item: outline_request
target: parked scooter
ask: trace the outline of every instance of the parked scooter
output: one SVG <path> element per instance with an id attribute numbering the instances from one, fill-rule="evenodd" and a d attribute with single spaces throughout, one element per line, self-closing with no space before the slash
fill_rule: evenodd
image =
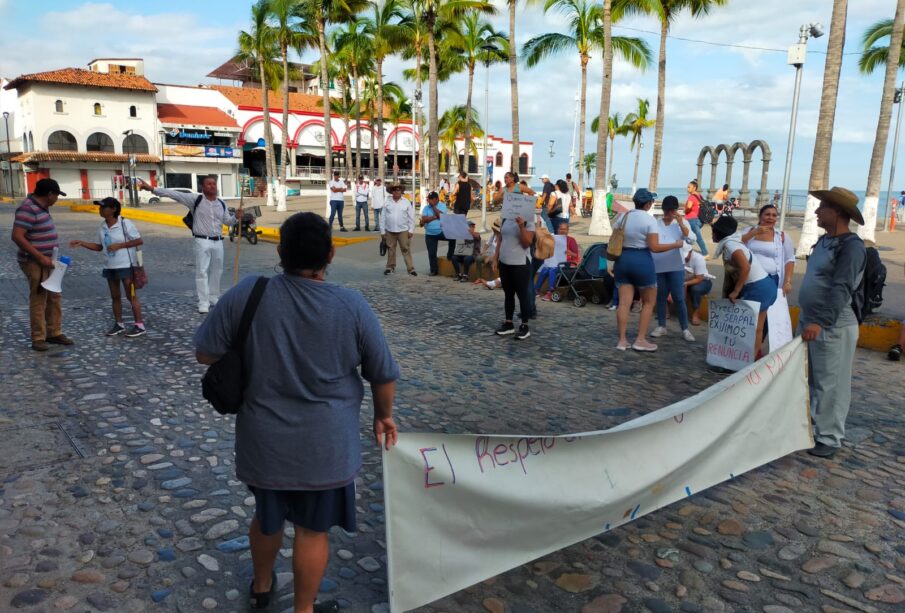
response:
<path id="1" fill-rule="evenodd" d="M 236 238 L 241 225 L 241 237 L 247 239 L 250 244 L 257 244 L 259 235 L 263 233 L 257 229 L 256 222 L 256 218 L 255 213 L 246 208 L 241 222 L 229 228 L 229 239 L 232 243 Z M 231 207 L 228 209 L 234 216 L 236 209 Z"/>

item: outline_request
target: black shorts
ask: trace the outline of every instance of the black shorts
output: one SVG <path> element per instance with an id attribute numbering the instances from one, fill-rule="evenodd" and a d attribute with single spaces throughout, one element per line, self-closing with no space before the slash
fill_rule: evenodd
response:
<path id="1" fill-rule="evenodd" d="M 272 490 L 248 486 L 255 498 L 256 505 L 255 512 L 262 532 L 266 535 L 276 534 L 282 529 L 287 519 L 295 525 L 317 532 L 328 532 L 332 526 L 339 526 L 349 533 L 357 531 L 355 500 L 355 487 L 353 482 L 343 487 L 326 490 L 297 491 L 289 490 Z"/>
<path id="2" fill-rule="evenodd" d="M 119 281 L 125 279 L 131 279 L 132 275 L 131 267 L 128 268 L 106 269 L 102 269 L 102 276 L 106 279 L 115 281 Z"/>

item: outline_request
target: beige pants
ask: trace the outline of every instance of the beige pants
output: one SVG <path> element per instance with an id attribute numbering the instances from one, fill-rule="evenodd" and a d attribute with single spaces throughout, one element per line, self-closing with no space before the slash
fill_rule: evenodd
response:
<path id="1" fill-rule="evenodd" d="M 42 341 L 62 334 L 61 294 L 47 291 L 40 284 L 48 275 L 48 271 L 32 260 L 18 263 L 28 281 L 29 287 L 29 305 L 31 336 L 32 341 Z"/>
<path id="2" fill-rule="evenodd" d="M 407 271 L 410 272 L 414 270 L 410 248 L 410 238 L 407 232 L 387 232 L 385 233 L 388 250 L 386 268 L 390 270 L 395 270 L 396 264 L 396 247 L 398 243 L 403 256 Z"/>

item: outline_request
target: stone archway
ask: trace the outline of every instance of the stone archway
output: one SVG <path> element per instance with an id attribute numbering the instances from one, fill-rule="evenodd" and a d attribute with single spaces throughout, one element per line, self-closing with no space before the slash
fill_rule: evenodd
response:
<path id="1" fill-rule="evenodd" d="M 765 141 L 758 139 L 748 144 L 737 142 L 731 145 L 721 144 L 715 147 L 705 146 L 701 149 L 697 161 L 697 181 L 700 189 L 705 158 L 710 155 L 711 173 L 707 197 L 711 198 L 716 190 L 718 165 L 721 154 L 725 153 L 727 165 L 725 179 L 725 183 L 731 186 L 733 165 L 736 154 L 741 151 L 743 155 L 743 170 L 742 185 L 739 195 L 739 202 L 742 207 L 750 206 L 749 174 L 752 157 L 756 149 L 760 147 L 762 154 L 762 167 L 760 184 L 755 201 L 755 206 L 760 206 L 769 199 L 766 186 L 772 154 L 769 146 Z"/>

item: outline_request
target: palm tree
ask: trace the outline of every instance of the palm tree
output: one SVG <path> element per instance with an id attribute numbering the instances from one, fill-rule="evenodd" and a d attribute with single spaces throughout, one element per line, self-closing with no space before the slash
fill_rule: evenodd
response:
<path id="1" fill-rule="evenodd" d="M 834 0 L 825 66 L 821 100 L 809 184 L 809 191 L 828 189 L 829 185 L 829 168 L 836 108 L 845 39 L 845 29 L 847 17 L 847 0 Z M 797 258 L 806 257 L 819 235 L 816 217 L 816 209 L 819 204 L 818 199 L 808 195 L 803 226 L 797 249 Z"/>
<path id="2" fill-rule="evenodd" d="M 411 42 L 414 36 L 414 29 L 411 16 L 405 14 L 402 0 L 383 0 L 372 2 L 373 13 L 367 24 L 365 31 L 371 38 L 376 72 L 377 90 L 376 109 L 377 107 L 378 156 L 378 177 L 383 181 L 385 177 L 385 139 L 383 123 L 384 118 L 385 92 L 383 81 L 383 64 L 387 57 L 395 53 Z"/>
<path id="3" fill-rule="evenodd" d="M 350 129 L 351 116 L 355 111 L 355 103 L 351 91 L 351 78 L 349 72 L 349 67 L 346 63 L 342 62 L 340 54 L 332 54 L 329 61 L 329 72 L 331 80 L 337 84 L 339 91 L 339 97 L 329 99 L 331 111 L 341 116 L 346 137 L 346 143 L 344 147 L 345 169 L 346 174 L 354 173 L 351 144 Z M 333 31 L 331 38 L 335 37 L 339 31 Z"/>
<path id="4" fill-rule="evenodd" d="M 382 127 L 383 123 L 383 114 L 389 110 L 389 102 L 396 99 L 405 97 L 401 87 L 392 81 L 383 83 L 382 88 L 378 88 L 378 80 L 374 78 L 364 78 L 361 103 L 369 118 L 369 122 L 371 126 L 378 124 Z M 385 140 L 381 139 L 376 143 L 372 137 L 371 142 L 371 161 L 369 168 L 373 174 L 375 157 L 385 159 L 383 152 L 385 148 Z M 378 157 L 374 155 L 376 145 L 381 153 Z M 383 107 L 383 113 L 377 110 Z M 380 108 L 379 103 L 385 105 Z"/>
<path id="5" fill-rule="evenodd" d="M 408 121 L 413 123 L 412 105 L 410 100 L 404 97 L 400 88 L 400 94 L 397 98 L 388 98 L 387 118 L 393 126 L 397 128 L 404 122 Z M 398 135 L 394 142 L 394 182 L 398 180 L 398 160 L 399 155 L 398 142 L 399 140 Z M 414 174 L 414 159 L 413 161 L 412 171 Z"/>
<path id="6" fill-rule="evenodd" d="M 583 169 L 586 174 L 586 184 L 590 184 L 590 175 L 596 168 L 597 153 L 588 153 L 576 163 L 575 170 L 579 172 Z"/>
<path id="7" fill-rule="evenodd" d="M 464 137 L 464 151 L 471 151 L 473 105 L 472 100 L 474 75 L 478 61 L 486 64 L 504 61 L 508 56 L 508 41 L 504 33 L 495 30 L 491 24 L 482 18 L 481 12 L 468 10 L 462 17 L 457 28 L 451 29 L 450 34 L 444 39 L 452 52 L 463 60 L 468 73 L 468 81 L 466 101 L 466 119 Z M 467 161 L 465 171 L 469 171 Z"/>
<path id="8" fill-rule="evenodd" d="M 450 153 L 456 161 L 457 168 L 460 172 L 463 168 L 462 160 L 458 157 L 456 143 L 469 127 L 468 112 L 464 105 L 455 105 L 445 111 L 439 121 L 439 139 L 438 143 L 442 148 L 446 171 L 449 172 L 451 165 L 449 161 Z M 483 131 L 479 123 L 480 119 L 476 110 L 471 110 L 471 129 L 475 137 L 483 137 Z M 472 141 L 469 149 L 464 150 L 463 158 L 467 159 L 473 153 L 477 156 L 477 148 Z"/>
<path id="9" fill-rule="evenodd" d="M 613 18 L 613 0 L 603 0 L 602 13 L 603 63 L 602 86 L 599 117 L 609 117 L 612 90 L 613 46 L 612 28 Z M 597 173 L 595 180 L 592 202 L 593 202 L 591 221 L 589 225 L 588 234 L 594 236 L 609 236 L 612 231 L 609 220 L 606 202 L 606 178 Z M 607 138 L 602 134 L 598 134 L 596 157 L 602 160 L 606 160 Z"/>
<path id="10" fill-rule="evenodd" d="M 515 31 L 516 7 L 518 0 L 507 0 L 509 23 L 509 56 L 511 103 L 512 108 L 511 115 L 511 122 L 512 154 L 510 162 L 511 171 L 518 172 L 519 168 L 520 152 L 519 99 L 518 91 L 517 72 L 516 38 Z M 528 0 L 529 4 L 535 0 Z"/>
<path id="11" fill-rule="evenodd" d="M 613 174 L 614 164 L 614 143 L 616 136 L 627 136 L 630 132 L 630 128 L 627 116 L 624 120 L 618 112 L 609 117 L 607 124 L 607 136 L 610 142 L 609 147 L 609 161 L 607 166 L 604 170 L 604 175 L 608 176 Z M 591 124 L 591 129 L 592 133 L 597 134 L 599 129 L 599 117 L 595 117 Z"/>
<path id="12" fill-rule="evenodd" d="M 307 16 L 314 21 L 318 37 L 318 46 L 320 54 L 320 83 L 322 91 L 322 98 L 324 129 L 325 177 L 328 181 L 332 175 L 332 148 L 330 107 L 327 38 L 326 30 L 328 22 L 341 22 L 348 19 L 353 15 L 361 11 L 367 4 L 367 0 L 301 0 L 304 4 L 304 9 Z M 325 214 L 329 216 L 329 192 L 326 192 Z"/>
<path id="13" fill-rule="evenodd" d="M 360 75 L 371 71 L 373 63 L 372 50 L 370 44 L 371 40 L 365 33 L 367 24 L 365 19 L 358 18 L 345 23 L 343 27 L 334 31 L 333 45 L 336 58 L 339 62 L 346 64 L 349 72 L 349 81 L 355 103 L 354 109 L 356 129 L 355 140 L 355 152 L 353 172 L 353 177 L 361 174 L 361 149 L 360 145 L 361 121 L 361 112 L 360 97 L 362 88 Z M 351 146 L 351 139 L 347 134 L 347 147 Z"/>
<path id="14" fill-rule="evenodd" d="M 593 50 L 602 48 L 604 43 L 602 23 L 602 8 L 592 0 L 545 0 L 544 12 L 554 9 L 569 19 L 568 33 L 549 32 L 533 38 L 524 45 L 522 55 L 528 67 L 533 67 L 543 59 L 570 49 L 576 49 L 579 55 L 581 72 L 578 159 L 582 161 L 585 150 L 585 128 L 587 85 L 587 67 Z M 612 41 L 613 49 L 634 66 L 641 69 L 646 68 L 652 57 L 650 49 L 643 40 L 636 38 L 613 37 Z M 579 181 L 583 173 L 579 170 Z"/>
<path id="15" fill-rule="evenodd" d="M 625 123 L 628 127 L 629 132 L 632 136 L 629 147 L 636 150 L 632 186 L 632 195 L 637 189 L 637 180 L 642 142 L 643 130 L 648 128 L 654 126 L 656 120 L 648 119 L 647 115 L 649 110 L 649 101 L 646 99 L 637 98 L 638 106 L 637 111 L 628 114 L 625 119 Z"/>
<path id="16" fill-rule="evenodd" d="M 658 93 L 653 156 L 649 186 L 650 191 L 656 191 L 661 159 L 665 121 L 666 54 L 666 43 L 670 27 L 684 10 L 688 9 L 693 17 L 697 18 L 707 15 L 714 7 L 726 5 L 729 0 L 638 0 L 633 6 L 629 6 L 624 10 L 633 12 L 642 11 L 653 14 L 660 21 L 660 41 L 658 67 Z"/>
<path id="17" fill-rule="evenodd" d="M 860 72 L 867 75 L 872 74 L 878 67 L 886 65 L 889 53 L 889 47 L 876 44 L 882 40 L 892 35 L 893 19 L 885 19 L 878 21 L 866 30 L 863 36 L 863 50 L 858 63 Z M 899 67 L 905 67 L 905 52 L 899 58 Z M 905 41 L 903 41 L 903 51 L 905 51 Z"/>
<path id="18" fill-rule="evenodd" d="M 903 31 L 905 27 L 905 0 L 896 0 L 896 11 L 891 31 L 885 69 L 884 85 L 882 90 L 880 110 L 868 177 L 867 187 L 863 207 L 864 225 L 858 227 L 858 233 L 862 239 L 874 240 L 879 196 L 885 155 L 892 112 L 893 98 L 897 73 L 902 59 Z M 877 38 L 866 35 L 864 41 L 865 54 L 871 49 L 873 43 L 877 42 Z M 865 74 L 870 64 L 866 64 L 862 70 Z"/>
<path id="19" fill-rule="evenodd" d="M 268 10 L 273 20 L 272 28 L 278 45 L 282 62 L 282 123 L 281 154 L 276 170 L 278 191 L 277 206 L 280 211 L 286 211 L 286 194 L 283 184 L 288 174 L 287 169 L 290 163 L 288 128 L 289 90 L 290 72 L 288 54 L 290 47 L 300 54 L 306 49 L 316 46 L 317 34 L 304 11 L 304 5 L 297 0 L 268 0 Z"/>
<path id="20" fill-rule="evenodd" d="M 275 33 L 268 23 L 269 11 L 269 0 L 258 0 L 251 8 L 252 21 L 250 31 L 240 31 L 238 38 L 238 48 L 237 57 L 248 62 L 257 68 L 261 82 L 265 148 L 265 182 L 267 189 L 266 206 L 274 206 L 272 178 L 276 177 L 272 129 L 269 110 L 269 100 L 270 84 L 279 80 L 278 65 L 275 60 L 278 53 L 278 48 Z"/>

